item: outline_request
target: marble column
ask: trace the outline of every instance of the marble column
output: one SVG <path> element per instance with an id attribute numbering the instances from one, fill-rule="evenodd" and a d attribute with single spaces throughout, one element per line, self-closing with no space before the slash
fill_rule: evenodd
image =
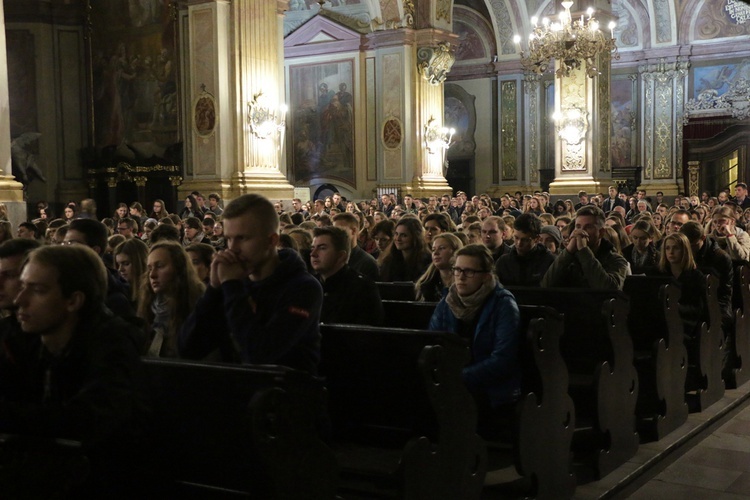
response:
<path id="1" fill-rule="evenodd" d="M 286 118 L 281 113 L 284 86 L 283 67 L 283 13 L 288 7 L 288 0 L 263 1 L 251 0 L 207 0 L 190 3 L 182 22 L 187 25 L 188 40 L 184 45 L 189 63 L 186 79 L 187 92 L 186 131 L 188 156 L 185 182 L 179 188 L 180 196 L 197 189 L 207 194 L 215 190 L 226 200 L 248 193 L 260 193 L 272 199 L 292 199 L 293 188 L 284 175 L 281 162 L 285 129 L 274 129 L 269 135 L 257 134 L 261 114 L 266 111 L 280 123 Z M 200 120 L 204 109 L 208 107 L 215 120 Z M 251 102 L 253 106 L 255 121 L 250 122 Z"/>
<path id="2" fill-rule="evenodd" d="M 26 207 L 23 194 L 23 185 L 15 180 L 12 174 L 10 130 L 10 113 L 8 79 L 8 63 L 7 59 L 4 14 L 3 4 L 0 4 L 0 38 L 0 170 L 0 202 L 5 203 L 12 220 L 26 220 Z"/>
<path id="3" fill-rule="evenodd" d="M 610 54 L 600 54 L 596 67 L 600 71 L 592 77 L 587 76 L 585 65 L 578 69 L 571 70 L 568 76 L 557 77 L 555 81 L 555 113 L 563 116 L 563 121 L 557 120 L 555 124 L 555 179 L 550 185 L 550 193 L 556 195 L 572 195 L 581 190 L 589 192 L 605 192 L 611 182 L 610 165 L 610 116 L 609 79 L 611 63 Z M 568 126 L 571 132 L 578 131 L 569 135 L 563 132 Z"/>
<path id="4" fill-rule="evenodd" d="M 642 184 L 638 189 L 645 189 L 649 195 L 661 190 L 667 196 L 674 196 L 683 190 L 682 168 L 683 154 L 682 148 L 683 130 L 684 96 L 687 83 L 689 63 L 685 61 L 663 59 L 639 66 L 642 89 L 642 116 L 641 141 L 643 145 L 643 162 L 644 168 Z"/>

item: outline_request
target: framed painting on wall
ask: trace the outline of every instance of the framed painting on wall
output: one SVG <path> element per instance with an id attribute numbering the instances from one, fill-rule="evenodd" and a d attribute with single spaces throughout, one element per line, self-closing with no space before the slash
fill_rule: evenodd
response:
<path id="1" fill-rule="evenodd" d="M 336 179 L 355 187 L 356 178 L 354 164 L 354 98 L 352 94 L 354 61 L 349 59 L 318 64 L 307 64 L 290 66 L 289 71 L 290 90 L 291 130 L 290 148 L 292 153 L 292 170 L 295 183 L 306 183 L 318 179 Z"/>
<path id="2" fill-rule="evenodd" d="M 90 14 L 92 23 L 91 60 L 94 128 L 93 137 L 97 152 L 107 149 L 109 157 L 124 157 L 133 162 L 141 163 L 149 159 L 165 157 L 165 152 L 179 142 L 180 102 L 178 83 L 178 60 L 176 30 L 176 21 L 171 0 L 129 0 L 123 9 L 123 2 L 92 2 Z"/>

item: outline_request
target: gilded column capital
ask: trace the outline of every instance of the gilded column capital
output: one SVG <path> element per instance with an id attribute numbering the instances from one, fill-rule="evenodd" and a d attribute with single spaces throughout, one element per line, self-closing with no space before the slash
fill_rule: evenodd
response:
<path id="1" fill-rule="evenodd" d="M 417 67 L 419 72 L 423 79 L 427 81 L 432 85 L 439 85 L 444 82 L 455 61 L 455 55 L 450 43 L 446 42 L 442 42 L 434 46 L 426 46 L 420 47 L 417 51 Z"/>
<path id="2" fill-rule="evenodd" d="M 146 185 L 147 181 L 147 177 L 143 176 L 136 176 L 132 178 L 137 187 L 143 187 Z"/>

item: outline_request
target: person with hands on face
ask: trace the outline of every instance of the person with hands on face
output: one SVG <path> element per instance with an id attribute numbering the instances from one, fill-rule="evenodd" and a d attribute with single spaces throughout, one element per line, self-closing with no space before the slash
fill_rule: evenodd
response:
<path id="1" fill-rule="evenodd" d="M 628 268 L 627 262 L 621 255 L 617 254 L 612 245 L 602 237 L 605 219 L 604 214 L 598 207 L 590 206 L 584 206 L 577 212 L 567 244 L 555 261 L 549 268 L 541 282 L 541 287 L 568 287 L 606 289 L 622 289 Z"/>
<path id="2" fill-rule="evenodd" d="M 323 297 L 321 284 L 307 272 L 307 267 L 295 250 L 282 248 L 277 251 L 279 220 L 272 203 L 262 195 L 248 194 L 235 199 L 226 206 L 223 213 L 224 233 L 227 249 L 217 253 L 211 265 L 208 289 L 182 327 L 179 336 L 179 350 L 182 357 L 193 359 L 203 358 L 218 348 L 224 361 L 240 360 L 245 363 L 282 365 L 316 374 L 320 353 L 320 316 Z"/>
<path id="3" fill-rule="evenodd" d="M 733 260 L 739 260 L 750 261 L 750 235 L 745 231 L 736 226 L 735 211 L 730 207 L 722 207 L 713 212 L 711 224 L 712 231 L 711 235 L 716 241 L 720 248 L 726 251 Z"/>

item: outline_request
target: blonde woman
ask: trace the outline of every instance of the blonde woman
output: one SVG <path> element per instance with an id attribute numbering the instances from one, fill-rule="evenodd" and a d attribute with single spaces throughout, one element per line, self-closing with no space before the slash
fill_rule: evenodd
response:
<path id="1" fill-rule="evenodd" d="M 437 302 L 446 294 L 448 289 L 453 282 L 453 276 L 451 268 L 453 256 L 455 252 L 464 246 L 460 239 L 452 233 L 442 233 L 433 239 L 431 248 L 432 252 L 432 261 L 425 273 L 418 279 L 415 285 L 417 301 Z"/>

